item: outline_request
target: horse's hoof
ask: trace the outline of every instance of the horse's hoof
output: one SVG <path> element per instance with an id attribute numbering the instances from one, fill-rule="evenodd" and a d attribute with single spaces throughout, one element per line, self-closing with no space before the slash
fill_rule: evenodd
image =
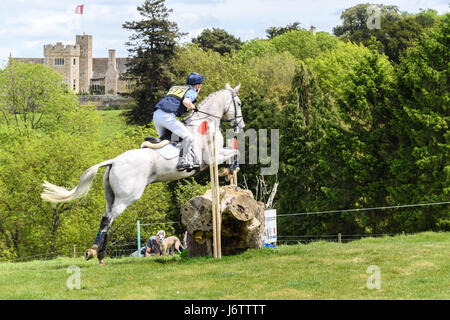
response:
<path id="1" fill-rule="evenodd" d="M 99 264 L 103 266 L 105 266 L 105 262 L 104 259 L 99 259 Z"/>
<path id="2" fill-rule="evenodd" d="M 84 256 L 86 261 L 91 259 L 92 258 L 96 256 L 97 252 L 96 250 L 92 249 L 87 249 Z"/>

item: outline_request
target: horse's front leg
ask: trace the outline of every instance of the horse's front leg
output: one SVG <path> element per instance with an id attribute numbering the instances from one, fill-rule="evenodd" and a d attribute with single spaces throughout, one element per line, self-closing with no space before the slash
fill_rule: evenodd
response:
<path id="1" fill-rule="evenodd" d="M 228 160 L 229 160 L 236 156 L 239 158 L 239 151 L 235 149 L 229 148 L 220 148 L 217 156 L 217 160 L 218 164 L 222 164 L 228 162 Z"/>

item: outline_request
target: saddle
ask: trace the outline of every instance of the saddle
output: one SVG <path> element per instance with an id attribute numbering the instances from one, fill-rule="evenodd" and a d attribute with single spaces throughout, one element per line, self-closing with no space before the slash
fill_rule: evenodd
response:
<path id="1" fill-rule="evenodd" d="M 154 137 L 145 137 L 144 139 L 145 141 L 141 144 L 141 148 L 148 148 L 153 149 L 159 153 L 162 157 L 168 160 L 180 157 L 181 148 L 181 144 L 182 138 L 177 136 L 178 141 L 172 141 L 172 131 L 167 130 L 164 135 L 158 138 Z M 185 170 L 188 172 L 192 171 L 194 168 L 198 173 L 200 165 L 198 164 L 194 164 L 193 168 Z M 190 159 L 196 159 L 193 148 L 189 152 Z"/>
<path id="2" fill-rule="evenodd" d="M 154 137 L 146 137 L 145 136 L 144 141 L 141 145 L 141 148 L 159 149 L 171 143 L 171 138 L 172 132 L 171 132 L 167 130 L 162 136 L 158 138 Z"/>

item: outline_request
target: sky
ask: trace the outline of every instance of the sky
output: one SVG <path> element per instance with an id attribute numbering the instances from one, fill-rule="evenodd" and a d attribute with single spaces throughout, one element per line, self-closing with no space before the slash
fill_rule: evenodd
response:
<path id="1" fill-rule="evenodd" d="M 116 49 L 116 57 L 128 57 L 126 44 L 132 32 L 121 28 L 124 21 L 139 21 L 141 17 L 136 8 L 145 2 L 142 0 L 1 0 L 0 7 L 0 66 L 4 66 L 10 54 L 14 57 L 28 57 L 43 58 L 43 44 L 54 44 L 59 41 L 65 44 L 75 44 L 75 35 L 85 33 L 93 36 L 93 57 L 107 57 L 108 49 Z M 341 24 L 340 16 L 343 10 L 359 3 L 370 2 L 376 4 L 397 5 L 401 11 L 416 13 L 423 9 L 436 9 L 440 15 L 449 11 L 449 0 L 389 0 L 385 1 L 355 0 L 224 0 L 166 0 L 166 7 L 173 10 L 170 16 L 170 20 L 177 23 L 180 30 L 189 34 L 180 41 L 188 42 L 207 28 L 221 28 L 244 41 L 256 38 L 266 38 L 266 28 L 277 26 L 281 27 L 296 21 L 301 23 L 301 27 L 309 29 L 312 24 L 320 31 L 332 33 L 333 27 Z M 75 14 L 76 5 L 84 5 L 83 15 Z"/>

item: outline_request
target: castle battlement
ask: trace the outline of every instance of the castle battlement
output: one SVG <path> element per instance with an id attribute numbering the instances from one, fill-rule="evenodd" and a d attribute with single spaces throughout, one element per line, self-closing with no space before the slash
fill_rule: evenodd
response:
<path id="1" fill-rule="evenodd" d="M 58 42 L 54 45 L 50 44 L 44 45 L 44 56 L 62 55 L 66 56 L 79 56 L 80 54 L 80 46 L 78 45 L 65 45 L 64 46 L 62 42 Z"/>

